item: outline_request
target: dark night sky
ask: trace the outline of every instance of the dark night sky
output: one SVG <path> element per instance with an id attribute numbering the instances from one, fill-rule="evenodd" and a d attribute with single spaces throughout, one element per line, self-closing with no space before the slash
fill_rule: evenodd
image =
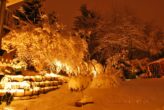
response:
<path id="1" fill-rule="evenodd" d="M 71 27 L 72 23 L 74 17 L 79 14 L 79 8 L 81 5 L 82 4 L 87 4 L 89 8 L 95 9 L 95 10 L 104 14 L 105 14 L 109 13 L 112 9 L 113 7 L 119 9 L 123 8 L 124 7 L 128 7 L 133 10 L 136 14 L 137 16 L 146 21 L 153 21 L 164 28 L 164 0 L 46 0 L 45 5 L 46 10 L 50 11 L 54 11 L 59 15 L 61 22 L 67 25 L 69 26 L 67 27 Z"/>

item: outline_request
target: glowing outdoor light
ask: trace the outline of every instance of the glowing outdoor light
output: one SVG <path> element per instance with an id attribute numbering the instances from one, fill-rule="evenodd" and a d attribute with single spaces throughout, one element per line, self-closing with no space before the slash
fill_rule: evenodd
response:
<path id="1" fill-rule="evenodd" d="M 93 69 L 92 72 L 94 77 L 98 76 L 97 75 L 97 71 Z"/>
<path id="2" fill-rule="evenodd" d="M 56 67 L 56 71 L 59 72 L 60 72 L 60 71 L 62 68 L 62 64 L 59 60 L 55 60 L 54 63 Z"/>
<path id="3" fill-rule="evenodd" d="M 61 68 L 62 67 L 62 63 L 59 61 L 57 61 L 55 62 L 56 66 Z"/>
<path id="4" fill-rule="evenodd" d="M 66 70 L 69 74 L 70 73 L 72 72 L 72 68 L 68 66 L 66 66 Z"/>

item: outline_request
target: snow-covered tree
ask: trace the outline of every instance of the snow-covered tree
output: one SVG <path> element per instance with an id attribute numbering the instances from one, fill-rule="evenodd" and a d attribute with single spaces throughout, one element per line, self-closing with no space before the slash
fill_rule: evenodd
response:
<path id="1" fill-rule="evenodd" d="M 145 52 L 146 50 L 149 54 L 149 56 L 151 56 L 159 54 L 163 51 L 161 50 L 164 49 L 164 32 L 160 27 L 156 26 L 151 23 L 145 23 L 143 28 L 144 36 L 144 42 Z"/>
<path id="2" fill-rule="evenodd" d="M 57 64 L 61 63 L 62 64 L 62 68 L 70 67 L 70 71 L 74 70 L 73 69 L 73 68 L 77 68 L 76 66 L 80 65 L 86 52 L 87 52 L 87 46 L 84 40 L 83 40 L 79 37 L 74 37 L 63 35 L 55 31 L 50 33 L 46 30 L 51 30 L 46 28 L 40 28 L 32 27 L 26 26 L 28 27 L 22 27 L 22 29 L 19 29 L 11 31 L 3 40 L 3 48 L 7 50 L 13 49 L 13 48 L 17 50 L 17 52 L 16 57 L 17 57 L 21 60 L 25 61 L 28 65 L 28 67 L 34 66 L 38 71 L 39 71 L 46 68 L 51 69 L 56 66 L 60 66 Z"/>
<path id="3" fill-rule="evenodd" d="M 140 20 L 133 14 L 128 11 L 122 11 L 124 12 L 120 12 L 114 13 L 108 18 L 106 24 L 103 26 L 105 26 L 104 31 L 106 31 L 104 35 L 100 36 L 96 36 L 94 43 L 95 46 L 93 54 L 94 54 L 100 58 L 102 56 L 104 60 L 112 56 L 116 53 L 118 53 L 123 49 L 125 49 L 129 51 L 129 58 L 131 59 L 135 58 L 139 58 L 143 56 L 147 57 L 149 53 L 152 54 L 152 52 L 158 53 L 163 47 L 163 31 L 158 29 L 159 28 L 152 28 L 150 27 L 154 25 L 149 26 L 145 23 Z"/>

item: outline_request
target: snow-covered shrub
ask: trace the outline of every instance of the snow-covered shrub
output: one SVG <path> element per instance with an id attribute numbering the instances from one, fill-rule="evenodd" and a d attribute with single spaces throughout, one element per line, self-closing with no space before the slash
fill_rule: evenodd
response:
<path id="1" fill-rule="evenodd" d="M 107 74 L 103 73 L 105 74 L 100 74 L 95 78 L 93 80 L 91 86 L 91 88 L 108 88 L 115 87 L 119 84 L 118 79 L 115 75 L 111 75 Z"/>
<path id="2" fill-rule="evenodd" d="M 90 75 L 79 75 L 77 76 L 73 76 L 69 79 L 68 84 L 68 88 L 72 91 L 83 91 L 84 90 L 91 84 L 92 80 L 92 76 Z"/>

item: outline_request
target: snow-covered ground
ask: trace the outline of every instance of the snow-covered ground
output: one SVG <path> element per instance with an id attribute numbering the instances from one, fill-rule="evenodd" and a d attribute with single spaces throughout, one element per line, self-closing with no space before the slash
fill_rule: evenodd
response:
<path id="1" fill-rule="evenodd" d="M 74 102 L 80 98 L 82 94 L 80 93 L 73 93 L 69 91 L 66 84 L 61 87 L 60 89 L 50 92 L 49 93 L 40 95 L 38 98 L 29 100 L 13 101 L 10 106 L 15 110 L 81 110 L 79 109 L 86 110 L 164 110 L 164 78 L 160 78 L 162 79 L 139 79 L 122 82 L 121 82 L 119 86 L 114 88 L 106 88 L 102 89 L 90 88 L 85 91 L 85 95 L 92 97 L 94 101 L 94 104 L 89 104 L 82 107 L 76 107 L 74 106 Z M 6 104 L 2 104 L 0 108 L 1 109 Z"/>

